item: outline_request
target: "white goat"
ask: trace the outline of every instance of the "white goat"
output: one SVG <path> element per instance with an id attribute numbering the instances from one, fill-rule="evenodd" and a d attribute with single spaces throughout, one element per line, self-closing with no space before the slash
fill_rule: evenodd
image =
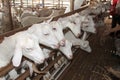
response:
<path id="1" fill-rule="evenodd" d="M 65 39 L 65 37 L 63 33 L 63 27 L 62 29 L 63 25 L 64 24 L 62 24 L 58 21 L 53 21 L 51 22 L 53 30 L 53 31 L 55 34 L 55 35 L 60 42 L 61 45 L 59 49 L 68 59 L 72 59 L 73 58 L 72 49 L 71 51 L 72 43 Z"/>
<path id="2" fill-rule="evenodd" d="M 39 46 L 37 38 L 33 35 L 29 34 L 26 32 L 21 32 L 17 33 L 9 37 L 6 37 L 0 45 L 1 54 L 0 55 L 0 60 L 1 58 L 0 63 L 0 67 L 2 67 L 6 66 L 10 61 L 12 57 L 12 62 L 15 67 L 16 65 L 16 67 L 20 65 L 21 61 L 23 55 L 28 58 L 32 60 L 36 63 L 43 63 L 44 59 L 44 56 L 40 47 Z"/>
<path id="3" fill-rule="evenodd" d="M 21 24 L 24 26 L 22 27 L 30 26 L 34 24 L 40 23 L 44 21 L 49 19 L 54 16 L 55 12 L 53 10 L 51 15 L 47 17 L 43 17 L 31 16 L 27 16 L 21 19 Z"/>
<path id="4" fill-rule="evenodd" d="M 84 51 L 91 52 L 92 51 L 90 47 L 89 43 L 86 39 L 85 41 L 86 35 L 86 33 L 84 33 L 84 36 L 80 39 L 76 39 L 76 37 L 69 31 L 65 34 L 65 38 L 71 42 L 72 42 L 73 46 L 79 45 L 81 49 L 86 50 Z"/>
<path id="5" fill-rule="evenodd" d="M 72 43 L 65 39 L 63 32 L 62 24 L 58 21 L 54 21 L 50 22 L 51 27 L 52 25 L 52 30 L 58 40 L 60 44 L 61 45 L 59 49 L 68 59 L 72 59 L 73 55 L 72 54 L 71 46 L 72 48 Z M 43 49 L 43 51 L 47 59 L 49 56 L 49 54 L 51 50 L 47 49 Z"/>
<path id="6" fill-rule="evenodd" d="M 72 46 L 72 43 L 70 41 L 66 40 L 65 42 L 65 46 L 62 47 L 62 45 L 59 49 L 68 59 L 72 59 L 73 57 L 72 48 L 71 50 Z"/>
<path id="7" fill-rule="evenodd" d="M 39 64 L 44 62 L 44 58 L 45 59 L 42 51 L 40 47 L 39 46 L 38 38 L 35 36 L 31 34 L 30 34 L 26 31 L 22 32 L 17 33 L 11 37 L 15 37 L 16 41 L 15 40 L 16 44 L 15 47 L 14 56 L 12 60 L 14 66 L 19 66 L 20 62 L 22 58 L 22 54 L 23 55 L 36 63 L 40 63 Z"/>
<path id="8" fill-rule="evenodd" d="M 76 27 L 81 27 L 79 28 L 78 28 L 80 31 L 81 34 L 81 30 L 89 32 L 94 33 L 96 33 L 95 24 L 93 20 L 92 16 L 88 15 L 83 14 L 85 15 L 77 13 L 76 13 L 74 15 L 68 16 L 71 18 L 69 18 L 72 22 L 73 20 L 75 24 L 76 22 Z"/>
<path id="9" fill-rule="evenodd" d="M 45 45 L 54 49 L 59 48 L 59 42 L 56 38 L 53 32 L 52 31 L 51 25 L 49 24 L 49 20 L 48 22 L 44 22 L 39 24 L 35 24 L 33 25 L 29 28 L 28 29 L 27 31 L 32 34 L 33 34 L 39 39 L 39 43 Z"/>
<path id="10" fill-rule="evenodd" d="M 0 68 L 5 67 L 11 60 L 12 58 L 12 62 L 13 66 L 17 67 L 21 64 L 22 56 L 24 56 L 33 61 L 36 63 L 40 63 L 39 64 L 44 62 L 44 58 L 45 59 L 42 51 L 40 47 L 39 48 L 38 38 L 37 40 L 36 36 L 33 35 L 28 33 L 29 32 L 24 31 L 23 32 L 19 32 L 9 37 L 6 37 L 0 45 L 0 52 L 1 50 L 0 57 Z"/>
<path id="11" fill-rule="evenodd" d="M 81 21 L 81 28 L 82 30 L 87 32 L 96 33 L 95 23 L 94 22 L 92 16 L 86 15 L 80 15 Z"/>
<path id="12" fill-rule="evenodd" d="M 21 19 L 28 16 L 36 16 L 36 18 L 38 14 L 35 10 L 34 12 L 31 10 L 26 10 L 28 9 L 24 10 L 22 14 L 21 15 Z"/>
<path id="13" fill-rule="evenodd" d="M 76 29 L 80 30 L 80 34 L 81 32 L 81 30 L 87 32 L 96 33 L 96 30 L 94 22 L 92 16 L 86 15 L 81 15 L 78 13 L 73 14 L 75 15 L 70 16 L 70 20 L 75 22 L 73 23 L 76 23 L 76 26 L 74 27 L 78 27 Z M 74 30 L 74 29 L 73 28 L 73 30 Z M 76 32 L 77 32 L 77 31 L 76 30 Z"/>
<path id="14" fill-rule="evenodd" d="M 78 22 L 77 21 L 75 22 L 75 21 L 71 20 L 71 17 L 69 16 L 64 18 L 60 18 L 57 20 L 60 21 L 63 26 L 63 29 L 69 28 L 74 34 L 76 37 L 79 37 L 81 35 L 80 26 L 78 25 L 78 23 L 81 24 Z M 78 28 L 77 26 L 79 26 Z M 77 19 L 76 19 L 77 20 Z M 77 23 L 76 22 L 77 22 Z"/>
<path id="15" fill-rule="evenodd" d="M 96 30 L 94 22 L 92 16 L 86 15 L 81 15 L 77 13 L 76 13 L 72 15 L 67 17 L 58 19 L 58 21 L 59 21 L 63 24 L 63 28 L 67 28 L 66 27 L 70 28 L 70 29 L 74 34 L 77 38 L 78 37 L 81 35 L 81 30 L 88 32 L 95 33 L 96 33 Z"/>
<path id="16" fill-rule="evenodd" d="M 60 46 L 59 50 L 69 59 L 72 59 L 73 58 L 73 54 L 71 49 L 72 47 L 72 43 L 70 41 L 66 40 L 65 43 L 65 45 L 64 46 Z M 50 53 L 52 50 L 44 48 L 43 47 L 43 52 L 45 56 L 45 58 L 49 58 L 50 57 Z"/>
<path id="17" fill-rule="evenodd" d="M 87 36 L 87 33 L 86 32 L 96 33 L 96 30 L 95 25 L 93 21 L 93 18 L 91 16 L 87 15 L 80 15 L 77 13 L 73 15 L 77 15 L 75 16 L 71 16 L 71 20 L 72 20 L 76 21 L 74 20 L 78 21 L 74 23 L 76 23 L 80 26 L 75 26 L 77 27 L 81 27 L 81 30 L 85 31 L 84 32 L 84 34 L 82 38 L 80 39 L 75 39 L 75 37 L 71 34 L 73 33 L 67 32 L 70 34 L 64 34 L 66 35 L 65 38 L 67 38 L 69 40 L 74 40 L 72 41 L 74 45 L 75 45 L 79 44 L 81 49 L 82 49 L 88 52 L 91 52 L 91 47 L 90 49 L 89 42 L 86 40 L 85 40 Z"/>
<path id="18" fill-rule="evenodd" d="M 34 16 L 27 16 L 21 19 L 21 23 L 23 27 L 27 27 L 37 23 L 39 23 L 43 21 L 44 21 L 44 19 Z"/>
<path id="19" fill-rule="evenodd" d="M 85 14 L 79 14 L 79 13 L 76 13 L 72 15 L 61 19 L 57 21 L 60 21 L 64 23 L 63 26 L 65 26 L 66 29 L 66 26 L 67 26 L 67 22 L 68 22 L 68 24 L 70 24 L 69 21 L 71 21 L 71 23 L 74 23 L 75 24 L 73 28 L 72 24 L 71 25 L 68 25 L 69 28 L 71 29 L 72 32 L 74 33 L 75 37 L 77 34 L 81 34 L 81 30 L 86 31 L 86 32 L 96 33 L 95 23 L 94 22 L 92 16 L 89 15 L 85 15 Z M 63 22 L 62 20 L 64 20 Z M 65 22 L 66 22 L 66 25 Z M 66 21 L 65 20 L 66 20 Z M 64 24 L 65 24 L 65 25 Z M 69 26 L 70 26 L 70 27 Z"/>
<path id="20" fill-rule="evenodd" d="M 63 32 L 63 27 L 62 29 L 63 25 L 58 21 L 53 21 L 51 22 L 50 23 L 51 27 L 52 25 L 52 30 L 59 42 L 61 46 L 64 46 L 65 44 L 65 38 Z"/>

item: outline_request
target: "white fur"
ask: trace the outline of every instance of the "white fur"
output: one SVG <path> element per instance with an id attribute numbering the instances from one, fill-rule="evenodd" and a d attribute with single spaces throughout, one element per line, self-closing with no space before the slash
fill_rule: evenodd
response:
<path id="1" fill-rule="evenodd" d="M 0 45 L 0 51 L 1 49 L 0 58 L 0 68 L 6 66 L 10 61 L 12 58 L 12 62 L 15 67 L 19 66 L 21 62 L 22 56 L 24 56 L 32 60 L 36 63 L 43 63 L 44 59 L 44 56 L 40 47 L 39 46 L 38 40 L 37 39 L 34 35 L 30 34 L 27 34 L 29 33 L 22 31 L 24 32 L 19 32 L 9 37 L 6 37 Z"/>
<path id="2" fill-rule="evenodd" d="M 51 25 L 47 22 L 42 22 L 44 23 L 36 24 L 32 25 L 30 28 L 29 27 L 27 31 L 30 33 L 35 35 L 38 39 L 40 44 L 42 44 L 55 49 L 58 48 L 59 48 L 59 42 L 56 38 L 53 32 L 52 31 Z"/>
<path id="3" fill-rule="evenodd" d="M 43 48 L 43 52 L 46 59 L 50 57 L 50 53 L 52 50 L 45 48 Z"/>
<path id="4" fill-rule="evenodd" d="M 93 33 L 96 33 L 95 23 L 94 22 L 92 16 L 88 15 L 83 14 L 85 15 L 77 13 L 76 13 L 73 15 L 69 16 L 71 21 L 74 21 L 76 23 L 76 27 L 79 27 L 77 28 L 76 28 L 76 32 L 79 32 L 77 30 L 80 30 L 80 34 L 81 34 L 81 30 Z"/>
<path id="5" fill-rule="evenodd" d="M 76 25 L 71 28 L 72 30 L 72 31 L 76 37 L 79 37 L 81 34 L 81 25 L 82 21 L 81 23 L 81 18 L 79 14 L 80 13 L 76 13 L 70 16 L 68 16 L 69 20 L 75 24 Z"/>
<path id="6" fill-rule="evenodd" d="M 14 66 L 19 66 L 19 65 L 21 61 L 22 55 L 23 55 L 28 58 L 32 60 L 36 63 L 43 63 L 44 59 L 45 59 L 42 51 L 40 47 L 39 46 L 38 38 L 37 37 L 33 35 L 28 33 L 29 32 L 23 31 L 25 32 L 20 32 L 15 34 L 15 35 L 12 36 L 15 37 L 16 40 L 15 47 L 14 55 L 12 61 Z"/>
<path id="7" fill-rule="evenodd" d="M 80 28 L 81 27 L 75 27 L 78 26 L 76 22 L 72 21 L 70 17 L 69 16 L 64 18 L 59 18 L 58 21 L 60 21 L 63 26 L 63 29 L 69 28 L 74 34 L 76 37 L 79 37 L 81 33 Z"/>
<path id="8" fill-rule="evenodd" d="M 96 33 L 95 23 L 94 22 L 92 16 L 86 15 L 79 17 L 83 19 L 81 21 L 82 25 L 81 23 L 81 28 L 82 30 L 87 32 Z"/>
<path id="9" fill-rule="evenodd" d="M 72 43 L 65 39 L 63 32 L 63 28 L 61 27 L 63 27 L 61 23 L 58 21 L 53 21 L 49 24 L 52 25 L 52 30 L 56 37 L 60 43 L 61 45 L 59 49 L 68 59 L 72 59 L 73 55 L 72 54 L 71 46 L 72 48 Z M 49 49 L 45 49 L 44 47 L 43 51 L 47 59 L 49 57 L 51 50 Z"/>
<path id="10" fill-rule="evenodd" d="M 32 10 L 24 10 L 20 17 L 21 19 L 28 16 L 36 16 L 37 18 L 37 12 L 36 11 L 32 12 Z"/>
<path id="11" fill-rule="evenodd" d="M 64 47 L 61 46 L 59 49 L 68 59 L 72 59 L 73 58 L 73 54 L 71 49 L 72 47 L 72 43 L 69 41 L 67 39 Z"/>
<path id="12" fill-rule="evenodd" d="M 65 38 L 71 42 L 72 42 L 73 46 L 79 45 L 81 49 L 86 50 L 84 51 L 91 52 L 92 51 L 90 47 L 89 43 L 86 39 L 85 41 L 86 35 L 86 33 L 83 38 L 79 39 L 76 39 L 74 35 L 69 31 L 65 34 Z"/>
<path id="13" fill-rule="evenodd" d="M 15 46 L 15 42 L 14 38 L 10 36 L 11 37 L 5 37 L 3 41 L 0 45 L 0 68 L 6 66 L 10 61 L 13 55 L 14 48 Z"/>
<path id="14" fill-rule="evenodd" d="M 65 46 L 60 46 L 59 50 L 69 59 L 72 59 L 73 58 L 73 54 L 71 49 L 72 47 L 72 43 L 70 41 L 66 40 L 65 42 Z M 45 58 L 49 58 L 50 57 L 50 53 L 52 50 L 44 48 L 43 51 L 43 52 L 45 56 Z"/>
<path id="15" fill-rule="evenodd" d="M 65 38 L 63 32 L 62 26 L 64 26 L 58 21 L 54 21 L 50 22 L 51 27 L 52 25 L 52 30 L 59 42 L 61 46 L 64 46 L 65 44 Z"/>

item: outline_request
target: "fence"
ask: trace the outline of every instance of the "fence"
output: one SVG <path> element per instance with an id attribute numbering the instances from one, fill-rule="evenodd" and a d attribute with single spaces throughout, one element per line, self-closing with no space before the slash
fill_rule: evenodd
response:
<path id="1" fill-rule="evenodd" d="M 53 55 L 45 61 L 46 62 L 40 65 L 39 66 L 39 67 L 42 66 L 40 69 L 40 70 L 45 71 L 47 71 L 47 73 L 43 74 L 37 74 L 33 73 L 34 75 L 33 77 L 32 75 L 32 80 L 53 80 L 51 79 L 55 80 L 59 77 L 62 72 L 69 66 L 70 62 L 71 61 L 67 61 L 69 60 L 60 53 L 62 52 L 57 51 L 53 51 L 51 52 L 56 54 Z M 29 27 L 25 27 L 23 28 L 19 28 L 9 32 L 1 34 L 0 37 L 0 41 L 1 43 L 4 38 L 5 37 L 7 37 L 16 33 L 17 32 L 22 31 L 27 29 Z M 84 6 L 83 5 L 80 9 L 64 14 L 53 18 L 54 22 L 55 21 L 59 18 L 68 16 L 73 14 L 77 12 L 79 12 L 85 9 L 90 5 L 88 4 Z M 15 69 L 17 68 L 13 67 L 13 66 L 10 62 L 10 64 L 3 68 L 0 68 L 0 76 L 4 76 L 10 71 L 15 68 Z M 18 76 L 16 80 L 23 80 L 30 76 L 30 74 L 29 69 L 26 69 L 26 71 Z M 74 54 L 77 50 L 78 49 L 73 47 L 72 50 Z"/>

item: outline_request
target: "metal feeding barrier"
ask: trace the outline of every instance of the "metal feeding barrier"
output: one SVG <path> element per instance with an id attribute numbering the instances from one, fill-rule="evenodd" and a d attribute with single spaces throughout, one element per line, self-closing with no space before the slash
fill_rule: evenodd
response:
<path id="1" fill-rule="evenodd" d="M 33 76 L 30 77 L 30 73 L 29 69 L 26 69 L 24 73 L 22 73 L 18 76 L 16 80 L 23 80 L 27 78 L 28 77 L 32 78 L 30 79 L 33 80 L 57 80 L 58 78 L 67 67 L 69 66 L 70 62 L 64 55 L 62 55 L 60 51 L 54 51 L 51 53 L 55 53 L 53 55 L 46 60 L 45 61 L 43 64 L 38 65 L 38 69 L 42 71 L 46 71 L 48 73 L 43 74 L 39 74 L 33 73 Z M 0 68 L 0 77 L 5 76 L 13 69 L 17 69 L 20 67 L 16 68 L 11 64 L 13 63 L 10 63 L 10 64 L 3 68 Z M 30 27 L 26 27 L 22 28 L 19 28 L 9 32 L 1 34 L 0 37 L 0 41 L 1 43 L 4 38 L 5 37 L 7 37 L 16 33 L 20 31 L 22 31 L 27 29 Z M 90 5 L 88 4 L 86 5 L 81 7 L 81 8 L 71 12 L 58 16 L 53 18 L 53 21 L 55 21 L 60 18 L 63 17 L 69 16 L 77 12 L 79 12 L 85 9 Z M 72 49 L 73 53 L 74 54 L 77 50 L 78 49 L 73 47 Z M 22 58 L 24 59 L 23 61 L 27 58 Z"/>

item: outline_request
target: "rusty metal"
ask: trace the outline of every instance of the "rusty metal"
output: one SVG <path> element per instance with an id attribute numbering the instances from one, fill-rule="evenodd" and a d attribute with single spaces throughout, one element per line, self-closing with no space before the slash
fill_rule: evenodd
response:
<path id="1" fill-rule="evenodd" d="M 26 70 L 24 73 L 19 76 L 16 80 L 23 80 L 27 78 L 25 77 L 28 77 L 30 73 L 29 70 Z"/>
<path id="2" fill-rule="evenodd" d="M 0 77 L 1 77 L 7 74 L 10 70 L 14 68 L 11 62 L 10 64 L 9 64 L 6 66 L 2 68 L 0 68 Z"/>
<path id="3" fill-rule="evenodd" d="M 49 64 L 50 65 L 43 70 L 48 71 L 49 71 L 50 68 L 62 57 L 60 56 L 58 56 L 54 61 Z M 42 76 L 43 75 L 38 75 L 34 77 L 33 80 L 39 80 Z"/>

